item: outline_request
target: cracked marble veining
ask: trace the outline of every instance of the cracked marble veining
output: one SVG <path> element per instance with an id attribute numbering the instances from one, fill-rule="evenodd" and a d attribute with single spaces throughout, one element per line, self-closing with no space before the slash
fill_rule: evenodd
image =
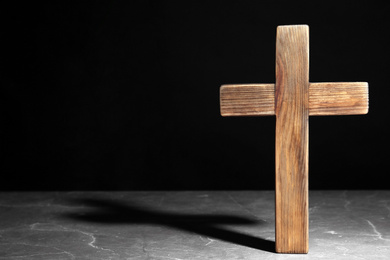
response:
<path id="1" fill-rule="evenodd" d="M 258 219 L 258 216 L 250 210 L 235 199 L 232 194 L 228 193 L 227 192 L 227 197 L 235 204 L 246 212 L 250 215 Z"/>
<path id="2" fill-rule="evenodd" d="M 26 254 L 20 253 L 22 254 L 15 254 L 7 256 L 0 256 L 0 259 L 19 258 L 30 259 L 35 257 L 39 257 L 39 258 L 47 256 L 56 258 L 55 256 L 65 255 L 70 257 L 70 259 L 76 259 L 76 258 L 72 253 L 58 248 L 53 246 L 47 246 L 39 245 L 24 243 L 11 243 L 9 244 L 5 243 L 1 243 L 0 246 L 5 246 L 10 245 L 15 246 L 19 246 L 41 248 L 38 250 L 30 250 L 30 252 Z M 50 250 L 54 249 L 56 251 L 54 252 L 46 252 L 45 253 L 46 249 Z M 44 250 L 41 249 L 43 248 Z"/>
<path id="3" fill-rule="evenodd" d="M 374 233 L 378 238 L 378 239 L 390 242 L 390 239 L 383 238 L 382 233 L 378 231 L 376 227 L 371 221 L 367 220 L 366 220 L 368 223 L 372 228 Z"/>
<path id="4" fill-rule="evenodd" d="M 50 232 L 56 232 L 60 231 L 67 232 L 76 232 L 86 236 L 91 240 L 88 244 L 88 245 L 95 249 L 107 251 L 115 255 L 117 255 L 113 250 L 106 248 L 101 247 L 96 245 L 97 239 L 95 235 L 95 234 L 77 229 L 68 228 L 60 225 L 47 223 L 34 223 L 30 225 L 30 229 L 32 230 Z"/>
<path id="5" fill-rule="evenodd" d="M 308 255 L 286 255 L 273 253 L 269 246 L 269 241 L 274 241 L 274 191 L 198 192 L 194 191 L 182 192 L 66 192 L 0 193 L 0 259 L 62 259 L 66 260 L 83 259 L 124 259 L 319 259 L 390 259 L 390 191 L 310 191 L 310 250 Z"/>

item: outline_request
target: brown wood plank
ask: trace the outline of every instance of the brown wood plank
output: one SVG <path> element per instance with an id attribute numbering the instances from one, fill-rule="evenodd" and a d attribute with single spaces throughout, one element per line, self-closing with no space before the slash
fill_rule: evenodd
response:
<path id="1" fill-rule="evenodd" d="M 369 106 L 368 82 L 330 82 L 328 83 L 310 83 L 309 88 L 309 115 L 348 115 L 367 114 Z M 274 115 L 275 113 L 274 98 L 275 84 L 232 84 L 230 85 L 222 85 L 220 92 L 221 116 L 255 116 Z"/>
<path id="2" fill-rule="evenodd" d="M 276 212 L 276 251 L 282 253 L 308 253 L 308 128 L 309 106 L 309 35 L 308 26 L 304 25 L 297 26 L 279 26 L 277 30 L 276 53 L 276 74 L 275 103 L 276 125 L 276 142 L 275 146 L 276 156 L 275 160 L 276 166 L 275 186 Z"/>
<path id="3" fill-rule="evenodd" d="M 368 83 L 364 82 L 332 82 L 328 83 L 310 83 L 309 92 L 309 99 L 310 115 L 343 115 L 364 114 L 368 114 Z"/>
<path id="4" fill-rule="evenodd" d="M 237 85 L 231 84 L 233 85 L 222 85 L 220 89 L 220 107 L 222 116 L 256 116 L 273 115 L 275 114 L 274 110 L 275 102 L 274 96 L 275 92 L 274 88 L 274 84 L 243 84 Z"/>

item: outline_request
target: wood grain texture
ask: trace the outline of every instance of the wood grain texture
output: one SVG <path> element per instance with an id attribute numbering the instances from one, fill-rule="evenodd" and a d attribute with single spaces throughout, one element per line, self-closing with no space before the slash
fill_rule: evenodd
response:
<path id="1" fill-rule="evenodd" d="M 222 85 L 220 89 L 220 100 L 221 116 L 254 116 L 275 115 L 275 89 L 274 84 L 241 84 L 239 85 Z"/>
<path id="2" fill-rule="evenodd" d="M 275 159 L 276 169 L 275 184 L 276 214 L 276 251 L 283 253 L 308 253 L 308 128 L 309 106 L 309 35 L 308 26 L 303 25 L 295 26 L 279 26 L 277 30 L 276 51 L 276 82 L 275 92 L 276 138 L 275 149 L 276 155 Z"/>
<path id="3" fill-rule="evenodd" d="M 309 92 L 309 101 L 310 115 L 343 115 L 366 114 L 368 113 L 369 102 L 368 93 L 368 82 L 341 82 L 339 83 L 310 83 Z"/>
<path id="4" fill-rule="evenodd" d="M 368 114 L 369 104 L 368 82 L 331 82 L 327 83 L 309 83 L 309 116 L 322 115 L 349 115 Z M 275 100 L 274 96 L 275 88 L 275 84 L 233 84 L 229 85 L 222 85 L 220 91 L 221 116 L 256 116 L 275 115 Z"/>

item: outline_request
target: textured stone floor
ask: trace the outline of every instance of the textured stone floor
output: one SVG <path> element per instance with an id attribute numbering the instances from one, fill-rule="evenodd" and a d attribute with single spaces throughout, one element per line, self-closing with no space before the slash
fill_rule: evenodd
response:
<path id="1" fill-rule="evenodd" d="M 187 192 L 0 192 L 0 259 L 192 259 L 362 259 L 390 259 L 390 191 L 310 191 L 310 249 L 307 255 L 274 254 L 274 191 L 230 191 L 224 192 L 190 191 Z"/>

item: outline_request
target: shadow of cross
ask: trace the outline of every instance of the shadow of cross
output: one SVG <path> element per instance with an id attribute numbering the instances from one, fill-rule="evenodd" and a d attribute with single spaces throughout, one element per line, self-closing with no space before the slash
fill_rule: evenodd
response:
<path id="1" fill-rule="evenodd" d="M 221 86 L 220 93 L 221 115 L 226 116 L 251 116 L 276 115 L 275 148 L 275 217 L 275 233 L 276 251 L 282 253 L 307 253 L 309 247 L 308 228 L 308 115 L 341 115 L 364 114 L 368 113 L 368 82 L 320 83 L 309 83 L 309 29 L 307 25 L 293 25 L 277 27 L 276 52 L 276 84 L 253 84 L 225 85 Z"/>
<path id="2" fill-rule="evenodd" d="M 96 198 L 94 199 L 78 199 L 70 201 L 74 204 L 93 207 L 93 211 L 68 213 L 65 217 L 76 220 L 81 221 L 111 224 L 143 224 L 160 225 L 186 231 L 227 242 L 269 252 L 275 252 L 275 242 L 236 231 L 228 229 L 222 225 L 260 225 L 265 223 L 259 220 L 240 216 L 211 214 L 188 214 L 156 210 L 135 204 L 136 203 L 122 202 Z"/>

